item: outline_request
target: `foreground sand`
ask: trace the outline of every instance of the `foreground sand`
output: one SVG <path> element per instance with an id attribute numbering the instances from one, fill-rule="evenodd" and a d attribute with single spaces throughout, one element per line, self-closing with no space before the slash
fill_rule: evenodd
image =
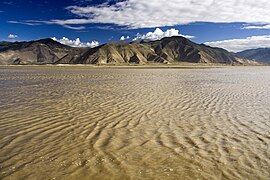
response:
<path id="1" fill-rule="evenodd" d="M 122 69 L 78 67 L 74 66 L 65 68 L 56 66 L 7 66 L 0 68 L 0 179 L 268 179 L 270 175 L 269 145 L 270 141 L 270 123 L 269 119 L 270 109 L 270 67 L 232 67 L 201 69 L 158 69 L 154 68 L 138 69 Z"/>

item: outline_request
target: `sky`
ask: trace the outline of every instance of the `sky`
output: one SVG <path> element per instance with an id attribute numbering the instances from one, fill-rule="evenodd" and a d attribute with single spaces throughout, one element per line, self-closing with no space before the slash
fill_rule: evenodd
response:
<path id="1" fill-rule="evenodd" d="M 197 43 L 203 43 L 207 45 L 224 48 L 229 51 L 236 52 L 248 49 L 266 47 L 270 47 L 270 0 L 264 0 L 178 0 L 68 0 L 62 1 L 54 0 L 0 0 L 0 41 L 25 41 L 36 40 L 44 38 L 51 38 L 64 44 L 80 47 L 93 47 L 110 42 L 144 40 L 157 40 L 164 37 L 177 36 L 183 36 Z"/>

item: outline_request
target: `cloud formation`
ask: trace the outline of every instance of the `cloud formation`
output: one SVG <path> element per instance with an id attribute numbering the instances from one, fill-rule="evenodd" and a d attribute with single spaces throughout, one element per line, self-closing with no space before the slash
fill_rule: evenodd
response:
<path id="1" fill-rule="evenodd" d="M 265 24 L 267 25 L 250 25 L 242 27 L 242 29 L 270 29 L 270 24 Z"/>
<path id="2" fill-rule="evenodd" d="M 218 47 L 223 48 L 229 51 L 236 52 L 238 52 L 249 49 L 262 48 L 270 48 L 270 35 L 265 35 L 261 36 L 253 36 L 242 39 L 235 39 L 219 41 L 211 42 L 205 42 L 204 44 L 214 47 Z"/>
<path id="3" fill-rule="evenodd" d="M 9 34 L 8 37 L 10 39 L 14 39 L 18 37 L 17 35 L 13 34 Z"/>
<path id="4" fill-rule="evenodd" d="M 27 20 L 25 21 L 8 21 L 8 23 L 17 24 L 22 24 L 31 26 L 40 25 L 41 25 L 41 23 L 37 21 L 31 20 Z"/>
<path id="5" fill-rule="evenodd" d="M 72 19 L 54 19 L 43 21 L 37 21 L 37 23 L 56 24 L 66 27 L 74 27 L 70 25 L 77 25 L 97 23 L 106 24 L 113 24 L 126 27 L 130 29 L 160 27 L 187 24 L 194 22 L 232 23 L 235 22 L 270 24 L 270 0 L 225 0 L 165 0 L 134 0 L 116 1 L 113 5 L 110 0 L 98 5 L 85 5 L 90 2 L 86 0 L 79 1 L 84 2 L 73 6 L 66 7 L 66 10 L 75 15 L 76 18 Z M 83 28 L 82 26 L 74 28 Z"/>
<path id="6" fill-rule="evenodd" d="M 159 28 L 156 28 L 155 31 L 146 33 L 147 34 L 140 35 L 142 34 L 137 34 L 135 38 L 134 37 L 133 41 L 140 40 L 151 40 L 149 41 L 159 40 L 165 37 L 180 36 L 182 36 L 186 38 L 194 38 L 194 36 L 184 35 L 180 34 L 178 29 L 172 28 L 165 31 L 163 31 Z"/>
<path id="7" fill-rule="evenodd" d="M 85 29 L 85 26 L 71 26 L 64 23 L 60 23 L 63 21 L 59 20 L 44 21 L 38 20 L 31 20 L 19 21 L 15 21 L 11 20 L 13 21 L 7 21 L 8 23 L 17 24 L 21 24 L 33 26 L 45 24 L 55 24 L 63 26 L 65 28 L 76 30 L 81 30 Z"/>
<path id="8" fill-rule="evenodd" d="M 86 28 L 84 26 L 80 26 L 76 27 L 67 25 L 63 25 L 63 27 L 70 29 L 77 30 L 82 30 Z"/>
<path id="9" fill-rule="evenodd" d="M 121 36 L 120 39 L 122 41 L 124 41 L 130 39 L 130 36 L 126 36 L 125 38 L 125 36 Z"/>
<path id="10" fill-rule="evenodd" d="M 139 28 L 170 26 L 195 22 L 235 22 L 258 23 L 270 23 L 270 1 L 266 0 L 252 1 L 254 0 L 228 0 L 224 1 L 220 0 L 202 0 L 204 1 L 196 0 L 149 0 L 145 1 L 139 0 L 128 0 L 124 1 L 119 1 L 112 5 L 105 3 L 95 6 L 70 6 L 66 9 L 75 15 L 81 17 L 78 19 L 64 20 L 60 22 L 58 19 L 55 23 L 74 24 L 99 23 L 109 23 L 128 27 L 132 29 Z"/>
<path id="11" fill-rule="evenodd" d="M 61 38 L 63 39 L 57 39 L 56 37 L 54 37 L 50 39 L 54 39 L 52 40 L 59 42 L 62 44 L 74 47 L 89 47 L 93 48 L 99 46 L 99 42 L 97 41 L 87 42 L 85 43 L 81 42 L 79 38 L 77 38 L 74 40 L 69 39 L 65 37 Z"/>

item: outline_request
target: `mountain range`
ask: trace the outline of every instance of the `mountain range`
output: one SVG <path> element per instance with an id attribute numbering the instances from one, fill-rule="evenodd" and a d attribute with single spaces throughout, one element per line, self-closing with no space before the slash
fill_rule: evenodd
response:
<path id="1" fill-rule="evenodd" d="M 260 63 L 270 64 L 270 48 L 259 48 L 257 49 L 251 49 L 236 53 L 237 56 L 248 59 L 254 60 Z"/>
<path id="2" fill-rule="evenodd" d="M 256 62 L 246 59 L 220 48 L 215 48 L 202 44 L 197 44 L 181 36 L 177 36 L 173 37 L 167 37 L 160 40 L 148 42 L 143 41 L 139 42 L 114 42 L 106 44 L 93 48 L 82 48 L 66 46 L 49 38 L 35 41 L 23 42 L 0 42 L 0 64 L 120 64 L 133 63 L 137 64 L 158 63 L 176 63 L 180 62 L 203 63 L 241 64 L 256 64 Z"/>

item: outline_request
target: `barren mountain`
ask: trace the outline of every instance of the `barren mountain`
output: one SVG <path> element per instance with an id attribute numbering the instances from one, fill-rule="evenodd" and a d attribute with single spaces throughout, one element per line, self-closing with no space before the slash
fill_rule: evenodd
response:
<path id="1" fill-rule="evenodd" d="M 236 53 L 236 55 L 240 57 L 254 60 L 258 62 L 263 63 L 270 64 L 270 48 L 260 48 L 256 49 L 251 49 Z"/>
<path id="2" fill-rule="evenodd" d="M 169 37 L 157 41 L 147 42 L 134 42 L 130 43 L 122 42 L 110 43 L 94 48 L 75 48 L 64 45 L 50 39 L 42 39 L 37 41 L 23 42 L 17 42 L 13 43 L 5 42 L 0 43 L 0 64 L 60 64 L 64 63 L 73 64 L 115 64 L 130 63 L 145 64 L 150 62 L 157 63 L 172 63 L 181 62 L 204 63 L 214 63 L 235 64 L 252 63 L 254 62 L 239 58 L 233 54 L 221 48 L 214 48 L 201 44 L 197 44 L 183 37 Z"/>
<path id="3" fill-rule="evenodd" d="M 4 42 L 0 43 L 0 64 L 49 64 L 54 63 L 64 58 L 69 61 L 71 61 L 78 56 L 82 56 L 82 52 L 86 51 L 86 49 L 73 48 L 59 43 L 48 38 L 49 39 L 42 39 L 37 41 L 23 42 L 18 42 L 12 43 Z"/>

